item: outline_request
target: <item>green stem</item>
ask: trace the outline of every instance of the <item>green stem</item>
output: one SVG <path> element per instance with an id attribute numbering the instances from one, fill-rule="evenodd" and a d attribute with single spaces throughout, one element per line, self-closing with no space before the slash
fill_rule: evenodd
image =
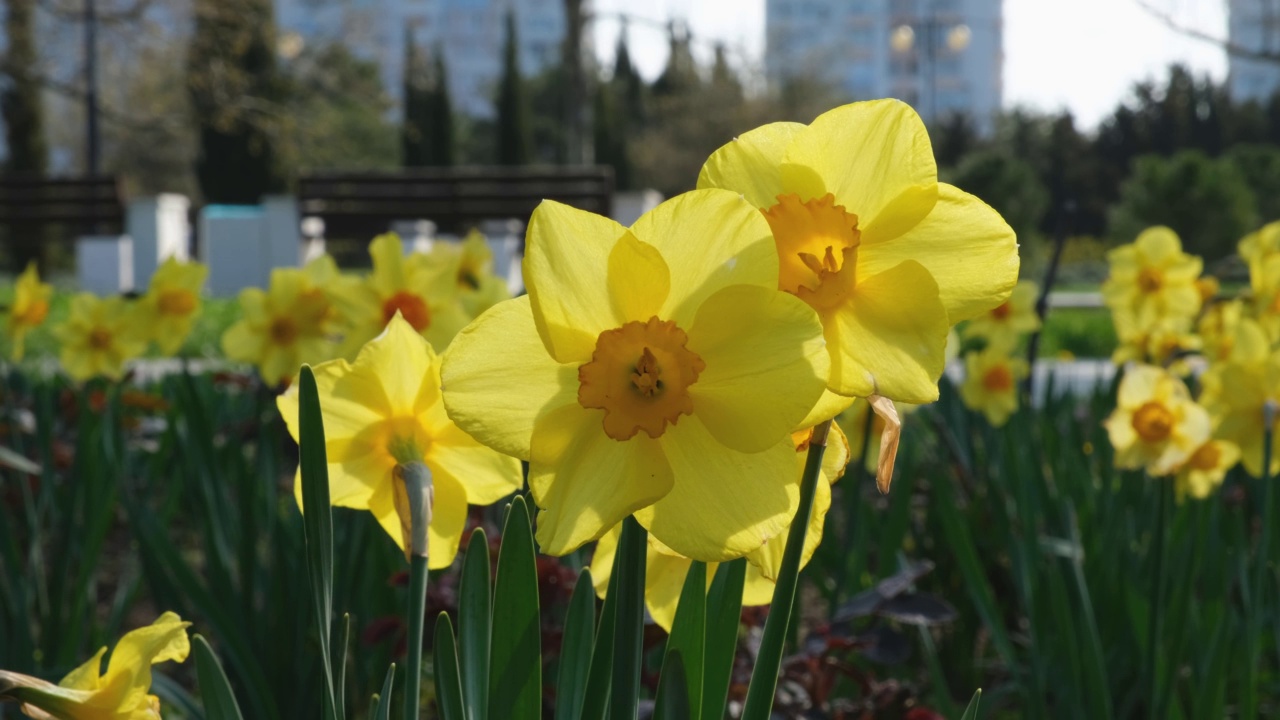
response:
<path id="1" fill-rule="evenodd" d="M 1263 456 L 1261 479 L 1261 536 L 1257 551 L 1257 561 L 1249 606 L 1245 697 L 1241 716 L 1250 720 L 1258 715 L 1258 666 L 1260 662 L 1263 617 L 1264 589 L 1270 558 L 1272 525 L 1274 517 L 1272 495 L 1271 463 L 1276 405 L 1272 400 L 1264 403 Z"/>
<path id="2" fill-rule="evenodd" d="M 420 711 L 420 689 L 425 607 L 428 583 L 428 560 L 426 556 L 413 555 L 411 559 L 408 619 L 409 628 L 407 668 L 405 694 L 405 720 L 418 720 Z"/>
<path id="3" fill-rule="evenodd" d="M 612 720 L 633 720 L 637 717 L 639 700 L 639 686 L 643 648 L 644 595 L 646 565 L 647 531 L 630 515 L 624 520 L 615 558 L 613 573 L 617 580 L 614 632 L 613 677 L 610 695 L 610 712 L 608 717 Z"/>
<path id="4" fill-rule="evenodd" d="M 1169 499 L 1170 487 L 1174 479 L 1165 477 L 1153 479 L 1159 486 L 1158 512 L 1152 546 L 1155 563 L 1150 590 L 1151 604 L 1148 627 L 1148 651 L 1147 658 L 1150 688 L 1148 710 L 1152 718 L 1162 717 L 1159 713 L 1159 639 L 1162 629 L 1164 555 L 1165 555 L 1166 516 L 1169 511 Z"/>
<path id="5" fill-rule="evenodd" d="M 785 641 L 793 610 L 801 557 L 821 469 L 822 458 L 831 424 L 829 420 L 814 427 L 810 441 L 806 463 L 801 481 L 799 506 L 789 530 L 783 558 L 765 625 L 756 664 L 752 674 L 741 720 L 768 720 L 772 709 Z"/>

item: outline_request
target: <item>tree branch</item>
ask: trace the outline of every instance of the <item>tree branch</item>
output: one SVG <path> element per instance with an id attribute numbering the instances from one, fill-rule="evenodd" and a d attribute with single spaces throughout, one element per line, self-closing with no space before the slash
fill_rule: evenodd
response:
<path id="1" fill-rule="evenodd" d="M 1246 47 L 1233 42 L 1229 39 L 1216 36 L 1199 29 L 1185 25 L 1177 20 L 1169 13 L 1155 6 L 1148 0 L 1133 0 L 1137 5 L 1168 28 L 1187 37 L 1216 45 L 1226 51 L 1229 56 L 1241 58 L 1264 61 L 1280 64 L 1280 52 L 1264 50 L 1258 50 Z"/>

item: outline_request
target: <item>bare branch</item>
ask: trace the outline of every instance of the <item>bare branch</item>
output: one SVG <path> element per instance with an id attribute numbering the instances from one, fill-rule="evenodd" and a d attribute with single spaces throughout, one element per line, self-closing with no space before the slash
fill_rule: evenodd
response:
<path id="1" fill-rule="evenodd" d="M 1169 13 L 1155 6 L 1148 0 L 1134 0 L 1135 3 L 1150 15 L 1172 30 L 1187 37 L 1216 45 L 1226 51 L 1230 56 L 1249 59 L 1280 63 L 1280 52 L 1252 49 L 1233 42 L 1227 38 L 1222 38 L 1193 27 L 1188 26 L 1180 22 Z"/>

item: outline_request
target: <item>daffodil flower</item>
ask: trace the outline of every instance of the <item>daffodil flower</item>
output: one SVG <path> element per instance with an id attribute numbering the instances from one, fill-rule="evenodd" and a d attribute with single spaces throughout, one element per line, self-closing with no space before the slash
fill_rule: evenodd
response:
<path id="1" fill-rule="evenodd" d="M 331 257 L 324 255 L 310 262 L 305 269 L 279 268 L 272 271 L 268 291 L 247 287 L 239 296 L 241 319 L 228 328 L 222 338 L 222 348 L 229 359 L 255 364 L 265 384 L 276 386 L 291 379 L 303 364 L 319 363 L 336 356 L 334 340 L 336 325 L 335 311 L 324 288 L 338 277 L 338 270 Z"/>
<path id="2" fill-rule="evenodd" d="M 646 554 L 645 603 L 653 622 L 670 632 L 687 573 L 693 561 L 679 554 L 650 535 Z M 832 426 L 819 475 L 822 482 L 817 483 L 812 512 L 801 556 L 801 567 L 806 565 L 821 542 L 826 516 L 831 504 L 831 485 L 840 478 L 850 459 L 850 444 L 838 426 Z M 747 555 L 748 562 L 742 602 L 744 606 L 760 606 L 770 604 L 785 548 L 785 542 L 788 532 L 784 531 L 770 540 L 765 546 Z M 614 528 L 601 537 L 595 548 L 590 567 L 594 587 L 598 596 L 604 598 L 608 587 L 621 526 Z M 796 461 L 795 475 L 798 480 L 804 468 L 810 430 L 793 433 Z M 707 567 L 707 590 L 713 580 L 718 564 L 710 562 Z"/>
<path id="3" fill-rule="evenodd" d="M 1213 418 L 1215 438 L 1229 441 L 1240 449 L 1242 466 L 1254 477 L 1262 476 L 1265 439 L 1264 426 L 1266 404 L 1280 402 L 1280 351 L 1272 351 L 1270 341 L 1257 323 L 1249 319 L 1242 319 L 1236 329 L 1228 361 L 1214 364 L 1201 376 L 1202 387 L 1200 400 Z M 1280 458 L 1273 435 L 1270 475 L 1280 474 Z"/>
<path id="4" fill-rule="evenodd" d="M 186 340 L 201 307 L 201 293 L 208 274 L 208 267 L 198 262 L 181 262 L 171 257 L 159 266 L 150 281 L 147 291 L 137 303 L 138 320 L 150 333 L 149 339 L 155 343 L 163 355 L 174 355 Z"/>
<path id="5" fill-rule="evenodd" d="M 1033 281 L 1020 281 L 1014 288 L 1008 300 L 969 321 L 964 328 L 963 336 L 967 338 L 982 338 L 990 345 L 997 345 L 1011 350 L 1019 344 L 1022 336 L 1037 330 L 1041 327 L 1040 319 L 1036 312 L 1035 306 L 1039 293 L 1039 286 Z"/>
<path id="6" fill-rule="evenodd" d="M 530 295 L 497 304 L 460 333 L 444 356 L 444 404 L 459 426 L 485 444 L 530 462 L 529 485 L 539 509 L 537 538 L 544 552 L 561 556 L 600 536 L 631 514 L 658 540 L 686 557 L 712 562 L 741 556 L 760 547 L 785 529 L 798 503 L 794 448 L 787 435 L 820 397 L 827 375 L 827 356 L 818 319 L 810 307 L 777 288 L 778 263 L 765 218 L 735 193 L 707 189 L 676 196 L 644 215 L 629 229 L 609 219 L 546 200 L 530 220 L 523 271 Z"/>
<path id="7" fill-rule="evenodd" d="M 497 303 L 510 298 L 511 294 L 506 280 L 493 274 L 493 255 L 484 235 L 474 228 L 460 243 L 436 241 L 427 256 L 430 262 L 440 264 L 446 267 L 444 275 L 454 277 L 458 301 L 469 318 L 475 318 Z"/>
<path id="8" fill-rule="evenodd" d="M 1126 371 L 1119 387 L 1116 409 L 1104 423 L 1115 451 L 1116 466 L 1122 468 L 1146 468 L 1150 475 L 1159 476 L 1173 474 L 1210 436 L 1210 418 L 1204 408 L 1192 401 L 1184 382 L 1161 368 L 1147 365 L 1136 365 Z"/>
<path id="9" fill-rule="evenodd" d="M 1197 323 L 1197 333 L 1201 339 L 1204 356 L 1211 362 L 1224 362 L 1230 359 L 1235 345 L 1235 338 L 1242 320 L 1246 320 L 1245 305 L 1240 299 L 1214 303 L 1207 307 Z"/>
<path id="10" fill-rule="evenodd" d="M 973 196 L 938 181 L 934 156 L 924 124 L 908 105 L 894 100 L 853 103 L 824 113 L 810 124 L 773 123 L 745 133 L 712 154 L 702 169 L 697 186 L 733 189 L 762 211 L 772 230 L 780 265 L 778 287 L 808 302 L 821 316 L 831 360 L 828 388 L 845 399 L 825 398 L 822 409 L 805 419 L 807 423 L 835 416 L 857 396 L 879 395 L 900 402 L 927 403 L 937 399 L 949 326 L 989 311 L 1007 300 L 1016 282 L 1019 264 L 1015 234 L 994 210 Z"/>
<path id="11" fill-rule="evenodd" d="M 402 550 L 406 549 L 400 519 L 395 506 L 395 466 L 421 462 L 431 471 L 434 490 L 434 506 L 428 531 L 429 568 L 444 569 L 453 563 L 466 522 L 468 504 L 488 505 L 519 489 L 521 482 L 520 462 L 479 444 L 448 419 L 440 400 L 440 361 L 430 346 L 401 315 L 396 314 L 382 334 L 363 347 L 352 364 L 341 358 L 314 367 L 326 439 L 331 503 L 336 506 L 369 510 Z M 278 407 L 294 439 L 299 437 L 297 383 L 278 398 Z M 295 480 L 295 497 L 302 508 L 301 476 Z"/>
<path id="12" fill-rule="evenodd" d="M 147 330 L 138 320 L 131 304 L 119 297 L 98 298 L 89 293 L 80 293 L 72 298 L 68 318 L 52 332 L 61 344 L 59 359 L 63 369 L 73 380 L 82 381 L 99 376 L 118 380 L 123 375 L 125 362 L 142 354 L 147 344 Z"/>
<path id="13" fill-rule="evenodd" d="M 1202 259 L 1183 253 L 1179 237 L 1170 228 L 1159 226 L 1144 230 L 1132 244 L 1122 246 L 1109 252 L 1110 275 L 1101 288 L 1104 300 L 1116 316 L 1117 324 L 1126 324 L 1138 331 L 1148 328 L 1162 318 L 1193 318 L 1200 310 L 1201 298 L 1196 282 L 1202 270 Z"/>
<path id="14" fill-rule="evenodd" d="M 25 675 L 0 671 L 0 700 L 12 699 L 22 703 L 21 711 L 36 720 L 160 720 L 159 698 L 148 693 L 151 683 L 151 665 L 167 661 L 184 662 L 190 649 L 186 628 L 190 625 L 173 612 L 165 612 L 152 625 L 128 632 L 118 642 L 103 673 L 101 667 L 107 648 L 103 647 L 90 659 L 69 674 L 57 685 Z"/>
<path id="15" fill-rule="evenodd" d="M 1175 480 L 1179 496 L 1189 495 L 1197 499 L 1205 499 L 1224 481 L 1226 473 L 1239 462 L 1241 455 L 1239 448 L 1233 443 L 1221 440 L 1209 440 L 1196 449 L 1178 471 Z"/>
<path id="16" fill-rule="evenodd" d="M 1255 292 L 1259 289 L 1258 280 L 1262 274 L 1262 268 L 1267 260 L 1280 254 L 1280 221 L 1269 223 L 1258 230 L 1245 236 L 1238 244 L 1238 253 L 1247 263 Z"/>
<path id="17" fill-rule="evenodd" d="M 400 239 L 393 233 L 377 236 L 368 247 L 374 268 L 367 277 L 342 277 L 335 280 L 330 290 L 333 301 L 338 308 L 345 324 L 345 337 L 338 351 L 341 356 L 351 358 L 367 342 L 381 333 L 397 312 L 435 348 L 443 350 L 468 320 L 457 299 L 455 278 L 447 265 L 431 262 L 426 254 L 414 253 L 406 257 Z"/>
<path id="18" fill-rule="evenodd" d="M 29 332 L 43 323 L 48 315 L 53 288 L 40 280 L 36 265 L 33 260 L 26 268 L 17 280 L 14 299 L 9 309 L 5 329 L 11 344 L 10 358 L 15 361 L 21 360 L 24 354 L 25 338 Z"/>
<path id="19" fill-rule="evenodd" d="M 971 410 L 981 412 L 992 426 L 1001 428 L 1018 408 L 1018 383 L 1028 375 L 1029 366 L 1023 358 L 1011 356 L 1009 347 L 997 344 L 979 351 L 968 353 L 965 358 L 966 373 L 964 381 L 959 390 L 962 401 Z"/>

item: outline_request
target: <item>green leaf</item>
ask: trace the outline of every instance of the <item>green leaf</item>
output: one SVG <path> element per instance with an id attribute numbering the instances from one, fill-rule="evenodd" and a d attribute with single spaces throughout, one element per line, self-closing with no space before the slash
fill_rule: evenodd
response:
<path id="1" fill-rule="evenodd" d="M 463 707 L 461 680 L 454 635 L 451 622 L 446 612 L 441 612 L 437 618 L 433 646 L 434 676 L 438 709 L 442 720 L 467 720 Z"/>
<path id="2" fill-rule="evenodd" d="M 595 594 L 590 571 L 585 569 L 578 576 L 570 601 L 565 622 L 557 678 L 556 707 L 555 720 L 576 720 L 580 717 L 591 669 L 592 647 L 595 636 Z"/>
<path id="3" fill-rule="evenodd" d="M 704 720 L 721 720 L 725 714 L 725 708 L 737 647 L 741 613 L 741 607 L 747 562 L 744 557 L 728 562 L 719 564 L 707 595 L 706 604 L 707 619 L 703 687 L 700 717 Z"/>
<path id="4" fill-rule="evenodd" d="M 643 649 L 644 598 L 647 548 L 647 533 L 632 516 L 628 516 L 623 522 L 611 577 L 617 577 L 616 595 L 617 603 L 612 631 L 615 636 L 611 695 L 609 703 L 611 718 L 635 718 L 638 711 L 640 674 L 642 669 Z"/>
<path id="5" fill-rule="evenodd" d="M 482 528 L 476 528 L 471 535 L 462 566 L 458 597 L 458 632 L 463 698 L 469 720 L 485 720 L 488 715 L 487 710 L 491 632 L 491 598 L 490 553 L 487 537 Z"/>
<path id="6" fill-rule="evenodd" d="M 376 720 L 390 720 L 391 707 L 392 703 L 392 694 L 394 683 L 394 678 L 396 666 L 393 662 L 389 667 L 385 677 L 381 693 L 377 696 L 372 717 Z"/>
<path id="7" fill-rule="evenodd" d="M 687 701 L 690 707 L 702 710 L 703 672 L 706 636 L 706 565 L 702 562 L 692 562 L 686 575 L 666 649 L 668 659 L 672 657 L 671 653 L 676 651 L 681 662 L 682 672 L 687 680 Z M 698 715 L 687 714 L 682 716 L 697 720 Z"/>
<path id="8" fill-rule="evenodd" d="M 41 466 L 9 447 L 0 445 L 0 465 L 26 474 L 37 475 L 41 474 Z"/>
<path id="9" fill-rule="evenodd" d="M 489 711 L 491 717 L 506 720 L 538 720 L 541 716 L 541 670 L 539 600 L 534 548 L 529 516 L 523 497 L 517 496 L 512 503 L 504 527 L 495 583 L 493 610 L 494 623 L 490 650 Z"/>
<path id="10" fill-rule="evenodd" d="M 341 710 L 336 704 L 330 648 L 332 620 L 333 570 L 332 522 L 326 448 L 323 421 L 315 378 L 310 366 L 304 364 L 299 375 L 299 449 L 308 573 L 310 580 L 325 679 L 325 718 L 341 718 Z"/>
<path id="11" fill-rule="evenodd" d="M 200 692 L 205 714 L 206 720 L 243 720 L 241 713 L 228 680 L 219 662 L 205 639 L 199 635 L 192 637 L 192 643 Z"/>
<path id="12" fill-rule="evenodd" d="M 662 669 L 655 701 L 653 720 L 683 720 L 691 717 L 691 703 L 686 691 L 688 683 L 681 652 L 677 650 L 667 651 Z"/>
<path id="13" fill-rule="evenodd" d="M 342 628 L 338 650 L 337 668 L 335 685 L 336 701 L 336 707 L 345 708 L 344 694 L 347 656 L 349 646 L 351 618 L 349 613 L 343 613 Z"/>
<path id="14" fill-rule="evenodd" d="M 616 615 L 617 575 L 611 574 L 597 627 L 590 668 L 580 716 L 581 720 L 604 720 L 610 695 L 612 672 L 614 640 L 613 626 Z"/>
<path id="15" fill-rule="evenodd" d="M 961 718 L 961 720 L 977 720 L 980 700 L 982 692 L 981 688 L 976 690 L 976 691 Z"/>

